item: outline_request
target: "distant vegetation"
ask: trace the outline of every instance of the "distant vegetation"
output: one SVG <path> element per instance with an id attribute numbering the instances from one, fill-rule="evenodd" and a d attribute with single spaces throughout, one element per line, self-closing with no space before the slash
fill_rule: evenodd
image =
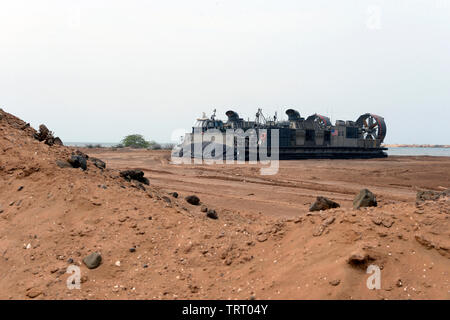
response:
<path id="1" fill-rule="evenodd" d="M 150 142 L 146 141 L 142 135 L 136 134 L 132 134 L 134 135 L 129 135 L 124 138 L 121 143 L 124 147 L 139 148 L 149 148 L 150 146 Z"/>
<path id="2" fill-rule="evenodd" d="M 102 145 L 100 144 L 88 144 L 84 147 L 91 149 L 96 148 L 102 148 Z"/>
<path id="3" fill-rule="evenodd" d="M 146 141 L 144 137 L 141 135 L 137 134 L 133 134 L 127 136 L 122 140 L 120 144 L 116 145 L 115 148 L 122 148 L 127 147 L 139 149 L 160 150 L 171 150 L 174 146 L 174 144 L 162 144 L 158 143 L 155 141 Z"/>

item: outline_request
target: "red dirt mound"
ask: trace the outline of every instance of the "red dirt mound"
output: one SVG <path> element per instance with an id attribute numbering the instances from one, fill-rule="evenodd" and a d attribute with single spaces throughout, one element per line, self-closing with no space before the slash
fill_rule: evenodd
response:
<path id="1" fill-rule="evenodd" d="M 177 198 L 152 185 L 152 176 L 148 176 L 150 186 L 121 177 L 118 170 L 104 169 L 89 157 L 86 170 L 66 165 L 73 155 L 84 155 L 71 148 L 58 145 L 51 146 L 35 138 L 36 131 L 14 116 L 0 110 L 0 299 L 250 299 L 449 299 L 449 280 L 449 207 L 447 198 L 415 204 L 390 204 L 382 207 L 358 210 L 338 208 L 316 213 L 300 212 L 297 218 L 276 220 L 262 215 L 215 208 L 219 219 L 208 219 L 204 209 L 210 205 L 192 206 L 185 201 L 186 194 L 180 193 Z M 381 290 L 368 290 L 366 268 L 370 263 L 381 268 Z M 68 290 L 66 281 L 70 275 L 66 273 L 70 264 L 81 268 L 81 289 Z M 103 259 L 97 268 L 88 269 L 82 259 L 95 252 L 99 252 Z"/>

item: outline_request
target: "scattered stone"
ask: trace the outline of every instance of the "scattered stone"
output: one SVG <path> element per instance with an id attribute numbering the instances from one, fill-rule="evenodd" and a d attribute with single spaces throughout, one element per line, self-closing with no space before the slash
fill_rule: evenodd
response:
<path id="1" fill-rule="evenodd" d="M 69 258 L 67 262 L 70 264 L 73 264 L 74 262 L 75 261 L 71 258 Z"/>
<path id="2" fill-rule="evenodd" d="M 372 192 L 367 189 L 362 189 L 359 193 L 355 198 L 353 202 L 353 207 L 354 209 L 358 209 L 362 207 L 376 207 L 377 205 L 377 201 L 375 196 Z"/>
<path id="3" fill-rule="evenodd" d="M 71 162 L 70 164 L 68 161 L 57 160 L 56 163 L 58 167 L 63 168 L 72 168 Z"/>
<path id="4" fill-rule="evenodd" d="M 166 203 L 170 204 L 171 203 L 171 199 L 169 197 L 165 196 L 162 197 L 162 198 Z"/>
<path id="5" fill-rule="evenodd" d="M 437 191 L 426 190 L 424 191 L 418 191 L 416 195 L 416 202 L 419 203 L 426 201 L 435 201 L 442 197 L 445 197 L 450 195 L 450 189 L 448 189 L 446 190 L 441 192 Z"/>
<path id="6" fill-rule="evenodd" d="M 192 205 L 195 205 L 196 206 L 200 204 L 200 200 L 197 196 L 193 195 L 192 195 L 185 197 L 186 202 L 187 202 Z"/>
<path id="7" fill-rule="evenodd" d="M 208 212 L 208 208 L 206 206 L 202 206 L 201 208 L 201 212 L 207 213 Z"/>
<path id="8" fill-rule="evenodd" d="M 334 286 L 338 286 L 339 285 L 341 281 L 338 279 L 334 280 L 333 280 L 329 282 L 330 284 L 330 285 Z"/>
<path id="9" fill-rule="evenodd" d="M 143 267 L 144 268 L 148 268 L 148 264 L 144 264 Z"/>
<path id="10" fill-rule="evenodd" d="M 121 177 L 128 181 L 134 180 L 142 183 L 146 185 L 150 185 L 150 184 L 149 180 L 145 177 L 144 176 L 144 172 L 141 170 L 127 170 L 125 171 L 121 171 L 120 174 Z"/>
<path id="11" fill-rule="evenodd" d="M 211 209 L 209 210 L 208 211 L 206 215 L 208 218 L 216 220 L 217 218 L 218 220 L 218 215 L 216 211 Z"/>
<path id="12" fill-rule="evenodd" d="M 103 161 L 97 158 L 92 157 L 88 159 L 98 168 L 102 170 L 106 169 L 106 163 Z"/>
<path id="13" fill-rule="evenodd" d="M 80 155 L 72 155 L 69 161 L 68 159 L 68 161 L 72 166 L 74 168 L 81 168 L 82 170 L 86 170 L 87 168 L 87 162 L 86 158 Z"/>
<path id="14" fill-rule="evenodd" d="M 38 288 L 31 288 L 29 289 L 28 289 L 26 294 L 29 298 L 33 299 L 37 297 L 42 294 L 42 291 Z"/>
<path id="15" fill-rule="evenodd" d="M 381 225 L 387 228 L 390 228 L 394 223 L 394 221 L 393 220 L 389 218 L 384 218 L 379 216 L 375 216 L 377 217 L 372 218 L 372 222 L 377 225 L 381 226 Z"/>
<path id="16" fill-rule="evenodd" d="M 34 138 L 42 142 L 43 140 L 47 145 L 52 146 L 56 144 L 56 145 L 60 145 L 62 146 L 63 144 L 60 138 L 54 137 L 53 133 L 44 125 L 42 123 L 39 127 L 39 131 L 34 134 Z"/>
<path id="17" fill-rule="evenodd" d="M 329 217 L 321 224 L 313 234 L 313 236 L 321 236 L 327 227 L 333 223 L 334 223 L 335 219 L 335 217 Z"/>
<path id="18" fill-rule="evenodd" d="M 312 205 L 309 210 L 311 212 L 316 211 L 327 210 L 333 208 L 339 208 L 340 206 L 339 204 L 327 198 L 321 196 L 320 195 Z"/>
<path id="19" fill-rule="evenodd" d="M 266 234 L 262 234 L 257 236 L 257 241 L 262 242 L 264 242 L 268 240 L 268 235 Z"/>
<path id="20" fill-rule="evenodd" d="M 116 261 L 115 264 L 118 268 L 119 267 L 121 266 L 121 262 L 120 261 Z"/>
<path id="21" fill-rule="evenodd" d="M 398 279 L 396 283 L 397 288 L 398 287 L 402 287 L 403 285 L 402 280 L 400 279 Z"/>
<path id="22" fill-rule="evenodd" d="M 24 186 L 20 186 L 18 189 L 18 191 L 22 191 L 24 188 Z"/>
<path id="23" fill-rule="evenodd" d="M 133 253 L 136 252 L 136 248 L 134 247 L 133 247 L 129 249 L 129 252 Z"/>
<path id="24" fill-rule="evenodd" d="M 90 269 L 94 269 L 98 267 L 101 263 L 102 262 L 102 258 L 100 254 L 96 252 L 94 253 L 93 253 L 83 259 L 84 264 Z"/>
<path id="25" fill-rule="evenodd" d="M 175 198 L 178 198 L 179 196 L 180 195 L 176 192 L 173 192 L 168 194 Z"/>

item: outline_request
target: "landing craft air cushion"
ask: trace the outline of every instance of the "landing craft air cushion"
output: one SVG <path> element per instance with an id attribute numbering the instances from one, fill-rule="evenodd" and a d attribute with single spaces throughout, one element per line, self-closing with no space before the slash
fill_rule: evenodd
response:
<path id="1" fill-rule="evenodd" d="M 388 157 L 382 144 L 387 134 L 387 128 L 383 117 L 369 113 L 363 114 L 355 121 L 349 121 L 337 120 L 333 125 L 328 117 L 316 114 L 303 118 L 297 110 L 287 109 L 288 121 L 279 121 L 276 114 L 273 118 L 265 118 L 260 108 L 256 115 L 255 121 L 246 121 L 233 111 L 226 111 L 227 121 L 217 120 L 214 112 L 210 119 L 204 115 L 198 119 L 191 132 L 186 134 L 182 143 L 174 149 L 173 156 L 178 157 L 204 158 L 243 159 L 248 160 L 251 156 L 251 140 L 253 134 L 258 149 L 265 147 L 271 154 L 272 136 L 273 130 L 277 128 L 278 136 L 278 151 L 280 160 L 296 159 L 333 158 L 341 159 L 362 158 L 381 158 Z M 229 131 L 239 132 L 245 140 L 245 151 L 239 147 L 239 139 L 226 139 L 227 133 Z M 245 152 L 245 156 L 241 153 Z"/>

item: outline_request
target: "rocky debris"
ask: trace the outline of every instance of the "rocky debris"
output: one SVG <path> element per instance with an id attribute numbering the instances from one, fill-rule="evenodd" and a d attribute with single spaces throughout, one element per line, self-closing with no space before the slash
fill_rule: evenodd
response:
<path id="1" fill-rule="evenodd" d="M 195 205 L 196 206 L 200 204 L 200 199 L 195 195 L 190 195 L 185 198 L 186 202 L 187 202 L 192 205 Z"/>
<path id="2" fill-rule="evenodd" d="M 339 204 L 327 198 L 321 196 L 320 195 L 312 205 L 309 210 L 311 212 L 316 211 L 327 210 L 333 208 L 339 208 L 340 206 Z"/>
<path id="3" fill-rule="evenodd" d="M 416 195 L 416 202 L 418 203 L 426 201 L 435 201 L 440 199 L 441 198 L 448 197 L 450 194 L 450 188 L 446 190 L 441 192 L 437 191 L 426 190 L 418 191 Z"/>
<path id="4" fill-rule="evenodd" d="M 429 250 L 435 248 L 441 255 L 450 259 L 450 242 L 444 243 L 439 243 L 434 241 L 427 236 L 422 234 L 416 234 L 415 237 L 416 241 L 427 249 Z"/>
<path id="5" fill-rule="evenodd" d="M 39 127 L 39 131 L 34 134 L 34 138 L 42 142 L 43 140 L 48 146 L 58 145 L 62 146 L 63 144 L 60 138 L 56 137 L 54 137 L 53 132 L 50 131 L 45 125 L 41 124 Z"/>
<path id="6" fill-rule="evenodd" d="M 328 226 L 335 222 L 335 217 L 330 217 L 326 219 L 325 220 L 317 229 L 313 234 L 313 236 L 321 236 Z"/>
<path id="7" fill-rule="evenodd" d="M 362 207 L 376 207 L 377 205 L 377 201 L 375 196 L 372 192 L 367 189 L 362 189 L 359 193 L 355 198 L 353 202 L 353 207 L 354 209 L 358 209 Z"/>
<path id="8" fill-rule="evenodd" d="M 94 269 L 98 267 L 101 263 L 102 262 L 102 258 L 100 254 L 96 252 L 93 253 L 83 259 L 83 263 L 90 269 Z"/>
<path id="9" fill-rule="evenodd" d="M 81 155 L 72 155 L 70 159 L 68 161 L 74 169 L 75 168 L 80 168 L 83 170 L 87 170 L 87 159 Z"/>
<path id="10" fill-rule="evenodd" d="M 56 163 L 57 166 L 61 168 L 71 168 L 73 167 L 71 163 L 68 162 L 70 161 L 67 161 L 57 160 Z"/>
<path id="11" fill-rule="evenodd" d="M 134 185 L 133 183 L 132 186 L 133 187 L 137 189 L 139 189 L 143 191 L 146 191 L 146 189 L 144 185 L 140 182 L 135 181 Z"/>
<path id="12" fill-rule="evenodd" d="M 334 279 L 336 280 L 333 280 L 328 283 L 331 283 L 329 284 L 333 286 L 337 286 L 339 285 L 341 281 L 338 279 Z"/>
<path id="13" fill-rule="evenodd" d="M 162 200 L 164 200 L 166 203 L 171 204 L 171 199 L 169 197 L 165 196 L 164 197 L 163 195 Z"/>
<path id="14" fill-rule="evenodd" d="M 394 222 L 391 218 L 385 217 L 377 216 L 373 218 L 372 217 L 372 222 L 377 225 L 387 227 L 385 228 L 390 228 L 394 223 Z"/>
<path id="15" fill-rule="evenodd" d="M 136 248 L 134 247 L 133 247 L 129 249 L 129 252 L 133 253 L 136 252 Z"/>
<path id="16" fill-rule="evenodd" d="M 98 168 L 102 170 L 106 169 L 106 163 L 103 161 L 97 158 L 92 157 L 88 159 L 90 160 L 88 161 L 90 161 Z"/>
<path id="17" fill-rule="evenodd" d="M 175 198 L 178 198 L 179 196 L 180 195 L 176 192 L 173 192 L 168 194 Z"/>
<path id="18" fill-rule="evenodd" d="M 349 264 L 354 267 L 360 267 L 365 268 L 371 262 L 375 260 L 375 258 L 374 258 L 364 251 L 359 250 L 354 252 L 353 252 L 347 260 L 348 264 Z"/>
<path id="19" fill-rule="evenodd" d="M 133 180 L 140 182 L 146 185 L 150 185 L 150 184 L 149 180 L 145 177 L 144 176 L 144 172 L 141 170 L 126 170 L 120 172 L 120 176 L 129 182 Z"/>
<path id="20" fill-rule="evenodd" d="M 201 212 L 207 213 L 208 212 L 208 208 L 207 207 L 203 205 L 201 208 Z"/>
<path id="21" fill-rule="evenodd" d="M 206 216 L 211 219 L 217 220 L 218 219 L 218 215 L 216 211 L 212 209 L 210 209 L 209 211 L 208 209 Z"/>
<path id="22" fill-rule="evenodd" d="M 20 186 L 17 191 L 19 191 L 19 192 L 23 190 L 24 188 L 24 186 Z"/>
<path id="23" fill-rule="evenodd" d="M 260 242 L 264 242 L 268 240 L 269 236 L 267 233 L 261 233 L 263 234 L 259 234 L 257 237 L 257 241 Z"/>
<path id="24" fill-rule="evenodd" d="M 43 293 L 41 289 L 34 287 L 28 289 L 26 294 L 29 298 L 33 299 L 39 296 Z"/>

